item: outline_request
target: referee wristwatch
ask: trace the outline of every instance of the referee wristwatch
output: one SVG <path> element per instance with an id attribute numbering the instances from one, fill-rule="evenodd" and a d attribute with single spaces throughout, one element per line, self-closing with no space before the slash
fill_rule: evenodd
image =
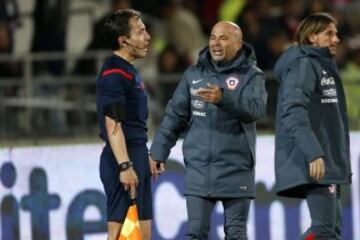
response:
<path id="1" fill-rule="evenodd" d="M 127 161 L 119 164 L 119 168 L 120 172 L 124 171 L 128 169 L 133 166 L 133 163 L 131 161 Z"/>

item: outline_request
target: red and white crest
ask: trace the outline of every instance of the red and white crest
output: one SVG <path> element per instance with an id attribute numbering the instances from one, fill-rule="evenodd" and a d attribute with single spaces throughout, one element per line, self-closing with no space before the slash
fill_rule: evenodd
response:
<path id="1" fill-rule="evenodd" d="M 227 88 L 230 90 L 234 90 L 238 87 L 239 83 L 239 79 L 235 76 L 231 76 L 227 78 L 226 81 Z"/>
<path id="2" fill-rule="evenodd" d="M 330 184 L 328 188 L 330 193 L 333 194 L 335 193 L 336 189 L 336 185 L 334 184 Z"/>

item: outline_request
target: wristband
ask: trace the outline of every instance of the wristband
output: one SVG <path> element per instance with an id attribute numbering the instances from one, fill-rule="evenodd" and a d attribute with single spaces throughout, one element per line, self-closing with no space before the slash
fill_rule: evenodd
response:
<path id="1" fill-rule="evenodd" d="M 128 169 L 133 166 L 133 163 L 131 161 L 128 161 L 121 163 L 118 165 L 119 167 L 120 172 L 124 171 Z"/>

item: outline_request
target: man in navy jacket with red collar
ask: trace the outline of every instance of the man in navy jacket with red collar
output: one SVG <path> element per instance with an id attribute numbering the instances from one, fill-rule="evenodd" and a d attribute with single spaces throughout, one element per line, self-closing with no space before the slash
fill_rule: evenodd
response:
<path id="1" fill-rule="evenodd" d="M 146 56 L 150 38 L 140 17 L 140 13 L 134 10 L 128 9 L 114 12 L 107 20 L 104 27 L 113 55 L 106 60 L 98 76 L 96 89 L 97 107 L 100 135 L 106 144 L 101 154 L 100 167 L 100 175 L 105 191 L 107 199 L 108 227 L 109 240 L 117 240 L 128 209 L 134 198 L 137 205 L 143 239 L 151 239 L 152 204 L 151 189 L 151 174 L 157 175 L 156 163 L 148 158 L 147 139 L 147 128 L 146 123 L 148 114 L 147 103 L 147 94 L 138 72 L 133 65 L 135 60 Z"/>

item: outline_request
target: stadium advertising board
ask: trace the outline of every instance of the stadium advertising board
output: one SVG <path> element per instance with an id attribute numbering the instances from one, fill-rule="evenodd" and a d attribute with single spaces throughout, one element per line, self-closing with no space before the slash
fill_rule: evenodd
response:
<path id="1" fill-rule="evenodd" d="M 0 148 L 0 239 L 13 240 L 29 240 L 33 239 L 50 240 L 95 240 L 106 239 L 106 214 L 105 199 L 98 173 L 101 144 L 88 144 L 82 145 L 11 148 Z M 248 235 L 250 240 L 278 240 L 297 239 L 301 232 L 309 226 L 309 215 L 304 201 L 298 201 L 280 198 L 276 197 L 273 190 L 274 180 L 273 158 L 274 154 L 274 138 L 270 136 L 260 136 L 257 142 L 256 186 L 258 198 L 252 203 L 248 225 Z M 154 210 L 153 239 L 183 239 L 186 231 L 186 217 L 185 199 L 182 194 L 184 177 L 184 169 L 181 148 L 183 142 L 179 141 L 172 151 L 167 166 L 167 172 L 153 185 L 154 203 Z M 360 133 L 352 133 L 351 138 L 351 155 L 353 175 L 353 185 L 349 188 L 344 188 L 342 192 L 343 198 L 343 218 L 344 222 L 343 239 L 360 239 L 360 210 L 359 206 L 360 190 L 359 182 L 360 168 Z M 223 228 L 222 207 L 219 203 L 213 211 L 211 239 L 224 239 Z"/>

